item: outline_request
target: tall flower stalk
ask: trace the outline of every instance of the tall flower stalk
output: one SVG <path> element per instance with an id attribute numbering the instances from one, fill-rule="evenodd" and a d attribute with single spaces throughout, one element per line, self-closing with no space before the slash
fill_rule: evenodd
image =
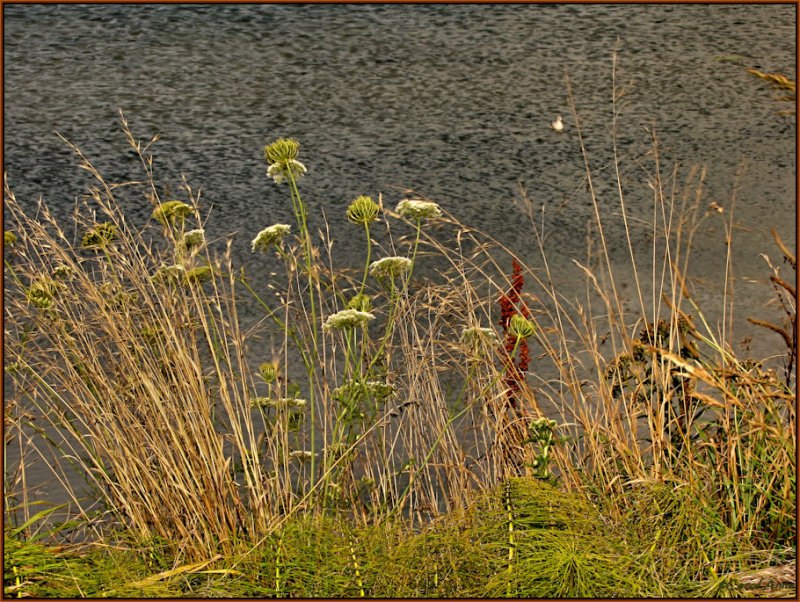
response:
<path id="1" fill-rule="evenodd" d="M 505 333 L 505 338 L 503 351 L 504 365 L 506 369 L 504 383 L 507 388 L 507 397 L 509 406 L 517 409 L 517 396 L 529 364 L 529 347 L 526 339 L 534 334 L 536 329 L 535 325 L 530 319 L 530 311 L 526 301 L 522 298 L 521 293 L 524 283 L 524 278 L 521 265 L 513 258 L 512 263 L 512 283 L 508 292 L 501 294 L 499 301 L 501 313 L 500 323 Z M 517 350 L 521 351 L 519 361 L 515 364 L 515 358 Z"/>
<path id="2" fill-rule="evenodd" d="M 423 220 L 439 217 L 443 214 L 437 204 L 433 202 L 416 199 L 403 199 L 398 204 L 396 208 L 398 213 L 416 224 L 416 232 L 411 261 L 412 263 L 412 270 L 415 262 L 419 244 L 421 232 L 421 224 Z M 409 272 L 409 283 L 411 274 L 411 269 Z"/>
<path id="3" fill-rule="evenodd" d="M 300 144 L 292 138 L 282 138 L 265 147 L 265 159 L 268 164 L 267 175 L 278 184 L 288 182 L 295 218 L 299 229 L 306 273 L 308 280 L 308 290 L 311 315 L 311 347 L 309 355 L 303 354 L 309 382 L 309 409 L 311 417 L 311 468 L 311 486 L 314 486 L 316 475 L 316 440 L 317 422 L 314 391 L 314 373 L 318 363 L 318 324 L 316 310 L 315 288 L 317 284 L 312 267 L 313 259 L 313 247 L 307 224 L 307 211 L 298 189 L 297 179 L 306 173 L 306 167 L 297 159 Z"/>

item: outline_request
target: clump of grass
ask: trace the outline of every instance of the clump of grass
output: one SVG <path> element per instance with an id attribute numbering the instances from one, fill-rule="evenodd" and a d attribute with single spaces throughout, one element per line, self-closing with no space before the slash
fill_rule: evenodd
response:
<path id="1" fill-rule="evenodd" d="M 3 578 L 4 596 L 8 598 L 35 598 L 137 597 L 148 598 L 177 597 L 183 592 L 179 583 L 158 579 L 142 582 L 142 576 L 150 574 L 151 570 L 140 551 L 128 548 L 106 549 L 89 546 L 57 546 L 26 542 L 5 536 L 4 541 L 4 573 Z"/>
<path id="2" fill-rule="evenodd" d="M 245 486 L 240 489 L 231 470 L 231 447 L 244 457 L 256 444 L 245 381 L 249 372 L 234 352 L 243 336 L 223 313 L 230 305 L 232 282 L 203 268 L 214 263 L 201 237 L 170 220 L 160 247 L 125 221 L 111 190 L 78 149 L 74 149 L 85 167 L 99 182 L 73 217 L 77 231 L 89 232 L 77 246 L 43 206 L 36 218 L 29 217 L 6 187 L 6 213 L 19 231 L 18 252 L 6 262 L 6 277 L 19 288 L 7 292 L 6 316 L 14 316 L 6 331 L 5 354 L 16 361 L 16 395 L 27 408 L 36 410 L 54 430 L 50 436 L 64 457 L 73 459 L 113 512 L 144 540 L 157 536 L 173 541 L 192 555 L 218 548 L 229 550 L 233 536 L 246 530 L 265 530 L 272 519 L 265 507 L 271 502 L 255 457 L 244 467 Z M 159 279 L 159 266 L 169 263 L 194 276 L 186 279 Z M 91 216 L 101 210 L 108 220 L 98 225 Z M 59 281 L 48 279 L 56 272 L 67 276 Z M 226 428 L 224 437 L 217 430 L 221 423 Z M 195 265 L 201 256 L 206 266 Z"/>

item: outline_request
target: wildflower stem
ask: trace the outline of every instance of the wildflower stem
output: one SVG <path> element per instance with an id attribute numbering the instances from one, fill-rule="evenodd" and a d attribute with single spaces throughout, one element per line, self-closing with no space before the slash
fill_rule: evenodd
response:
<path id="1" fill-rule="evenodd" d="M 363 277 L 360 289 L 358 294 L 363 294 L 367 277 L 369 270 L 371 255 L 371 243 L 369 227 L 369 222 L 364 224 L 367 242 L 367 252 L 365 268 Z"/>
<path id="2" fill-rule="evenodd" d="M 311 328 L 312 346 L 310 356 L 310 362 L 306 360 L 306 368 L 308 373 L 309 389 L 308 399 L 311 418 L 310 430 L 311 448 L 311 487 L 314 487 L 316 475 L 316 437 L 317 423 L 314 390 L 314 381 L 313 376 L 318 359 L 318 325 L 316 317 L 316 310 L 314 290 L 314 279 L 312 269 L 312 244 L 306 221 L 306 210 L 299 192 L 293 170 L 289 168 L 288 175 L 294 211 L 300 230 L 304 248 L 304 255 L 309 285 L 308 293 L 311 312 Z"/>
<path id="3" fill-rule="evenodd" d="M 402 292 L 406 291 L 410 283 L 412 274 L 415 266 L 415 262 L 419 244 L 421 232 L 421 218 L 417 218 L 416 223 L 416 233 L 414 245 L 411 260 L 411 265 L 408 272 L 405 286 Z"/>

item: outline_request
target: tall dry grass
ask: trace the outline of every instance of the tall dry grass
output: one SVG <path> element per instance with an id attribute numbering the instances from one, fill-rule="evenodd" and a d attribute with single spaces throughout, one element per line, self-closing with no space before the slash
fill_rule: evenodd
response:
<path id="1" fill-rule="evenodd" d="M 730 333 L 731 296 L 721 299 L 719 328 L 711 325 L 693 297 L 691 250 L 702 223 L 713 216 L 703 192 L 704 168 L 694 169 L 681 178 L 676 166 L 663 166 L 655 132 L 650 135 L 650 152 L 636 160 L 652 193 L 651 251 L 644 257 L 631 241 L 643 226 L 629 218 L 615 135 L 621 108 L 615 68 L 611 144 L 618 201 L 611 209 L 597 201 L 596 180 L 609 172 L 595 169 L 583 143 L 580 113 L 567 84 L 574 125 L 585 164 L 587 193 L 594 212 L 587 260 L 575 263 L 585 277 L 585 297 L 569 300 L 555 286 L 542 231 L 526 190 L 521 190 L 520 213 L 529 218 L 538 256 L 531 266 L 511 250 L 444 211 L 434 222 L 415 222 L 378 203 L 379 223 L 364 219 L 366 255 L 364 274 L 340 271 L 328 224 L 310 226 L 318 212 L 303 205 L 300 185 L 289 168 L 289 192 L 298 228 L 263 258 L 283 271 L 280 290 L 256 287 L 231 263 L 231 240 L 210 244 L 196 233 L 205 226 L 194 192 L 185 182 L 179 195 L 191 212 L 162 223 L 128 224 L 115 197 L 119 184 L 108 184 L 76 147 L 72 148 L 96 181 L 73 215 L 70 237 L 42 203 L 33 215 L 25 211 L 6 186 L 5 207 L 16 241 L 6 252 L 6 369 L 16 383 L 9 400 L 44 419 L 63 459 L 75 463 L 94 485 L 111 512 L 143 538 L 166 538 L 194 557 L 232 549 L 238 539 L 257 540 L 273 532 L 296 511 L 339 510 L 364 520 L 402 515 L 416 522 L 466 504 L 473 493 L 520 474 L 553 480 L 605 506 L 620 520 L 652 497 L 689 491 L 699 508 L 697 524 L 712 524 L 693 546 L 745 537 L 757 548 L 794 538 L 796 305 L 793 291 L 775 261 L 769 266 L 785 324 L 758 320 L 784 338 L 787 358 L 782 376 L 766 363 L 737 357 Z M 525 282 L 515 310 L 535 323 L 528 374 L 510 371 L 507 324 L 499 324 L 499 301 L 521 283 Z M 137 141 L 123 119 L 125 135 L 142 160 L 144 183 L 129 183 L 156 212 L 172 201 L 159 197 L 150 147 Z M 367 277 L 372 258 L 398 255 L 410 259 L 411 272 L 388 282 Z M 631 263 L 622 266 L 612 260 L 604 234 L 612 220 L 621 220 Z M 367 326 L 324 329 L 325 320 L 350 306 L 369 311 L 376 318 Z M 244 296 L 257 300 L 265 319 L 247 330 L 239 313 Z M 266 331 L 278 337 L 276 346 L 253 356 L 247 345 Z M 413 267 L 422 262 L 437 266 L 434 277 L 420 279 Z M 633 309 L 624 305 L 621 279 L 632 279 Z M 720 545 L 708 561 L 712 566 L 734 548 Z M 482 329 L 484 338 L 464 338 L 464 329 Z M 733 215 L 727 215 L 729 269 Z M 511 273 L 512 260 L 521 266 L 519 277 Z M 795 262 L 783 243 L 780 253 Z"/>

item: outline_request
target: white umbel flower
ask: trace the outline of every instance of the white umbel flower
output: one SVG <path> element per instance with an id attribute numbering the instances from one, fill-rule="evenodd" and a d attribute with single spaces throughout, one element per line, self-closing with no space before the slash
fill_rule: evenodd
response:
<path id="1" fill-rule="evenodd" d="M 462 330 L 460 339 L 462 343 L 471 346 L 477 346 L 483 342 L 496 343 L 498 340 L 496 333 L 490 328 L 470 327 Z"/>
<path id="2" fill-rule="evenodd" d="M 300 460 L 301 462 L 305 462 L 310 461 L 313 456 L 312 452 L 304 450 L 296 450 L 289 453 L 289 457 Z"/>
<path id="3" fill-rule="evenodd" d="M 280 242 L 283 236 L 288 235 L 291 229 L 289 225 L 283 224 L 275 224 L 268 227 L 259 232 L 252 242 L 252 253 L 257 250 L 268 251 L 272 245 Z"/>
<path id="4" fill-rule="evenodd" d="M 186 252 L 192 252 L 202 247 L 205 243 L 204 229 L 193 229 L 184 234 L 180 244 L 181 249 Z"/>
<path id="5" fill-rule="evenodd" d="M 292 159 L 282 163 L 276 163 L 269 166 L 267 170 L 267 175 L 271 178 L 278 184 L 280 184 L 290 179 L 290 174 L 296 179 L 304 175 L 307 171 L 306 167 L 299 161 L 295 159 Z"/>
<path id="6" fill-rule="evenodd" d="M 391 277 L 398 277 L 407 272 L 411 269 L 412 263 L 410 259 L 403 257 L 393 256 L 380 259 L 370 264 L 369 272 L 374 278 Z"/>
<path id="7" fill-rule="evenodd" d="M 423 219 L 438 217 L 442 215 L 441 210 L 437 204 L 433 202 L 416 199 L 403 199 L 397 205 L 396 210 L 400 215 L 414 221 L 420 222 Z"/>
<path id="8" fill-rule="evenodd" d="M 323 325 L 323 330 L 328 331 L 332 329 L 339 329 L 350 328 L 364 325 L 375 317 L 373 314 L 353 309 L 345 309 L 329 316 Z"/>
<path id="9" fill-rule="evenodd" d="M 251 399 L 250 406 L 253 408 L 264 408 L 287 409 L 303 407 L 308 403 L 305 399 L 297 398 L 283 398 L 275 399 L 268 397 L 258 397 Z"/>

